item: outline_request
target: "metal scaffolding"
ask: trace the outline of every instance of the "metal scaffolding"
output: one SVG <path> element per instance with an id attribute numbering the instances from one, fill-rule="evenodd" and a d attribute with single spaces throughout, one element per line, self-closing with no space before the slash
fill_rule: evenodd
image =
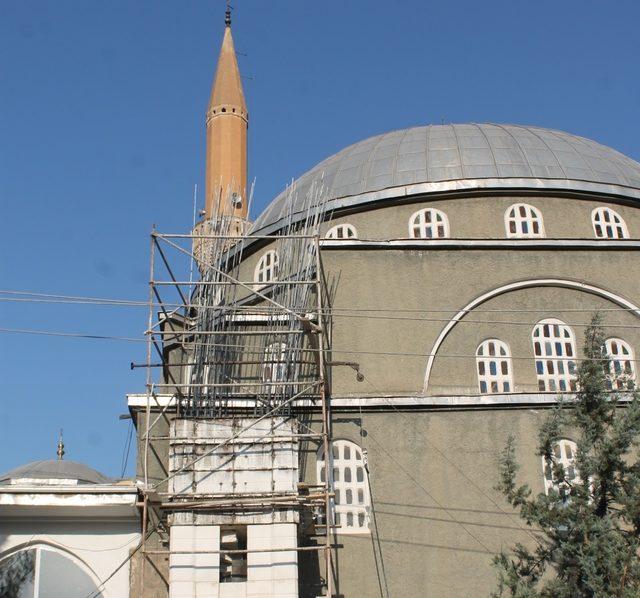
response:
<path id="1" fill-rule="evenodd" d="M 147 394 L 142 453 L 143 485 L 143 533 L 140 595 L 144 587 L 144 568 L 149 556 L 171 552 L 146 547 L 151 521 L 163 521 L 173 511 L 240 513 L 248 510 L 285 508 L 314 513 L 316 535 L 325 537 L 319 546 L 300 546 L 287 550 L 317 550 L 325 553 L 327 595 L 332 596 L 332 530 L 334 526 L 332 476 L 328 474 L 321 486 L 296 482 L 293 491 L 250 492 L 201 490 L 197 482 L 224 447 L 226 455 L 236 444 L 288 447 L 311 441 L 321 444 L 324 454 L 330 456 L 330 401 L 327 389 L 328 309 L 320 252 L 319 226 L 326 216 L 320 187 L 311 189 L 303 217 L 292 213 L 295 189 L 290 189 L 289 207 L 282 216 L 282 228 L 273 236 L 250 235 L 247 223 L 225 215 L 198 223 L 191 234 L 164 234 L 154 229 L 151 235 L 147 361 Z M 163 438 L 170 442 L 172 453 L 164 479 L 151 479 L 149 472 L 150 442 Z M 193 442 L 192 431 L 194 425 L 212 430 L 195 455 L 180 448 Z M 169 415 L 182 423 L 168 437 L 152 436 L 155 425 Z M 254 276 L 256 257 L 264 253 L 263 248 L 273 251 L 266 275 Z M 244 426 L 221 437 L 216 422 L 221 422 L 238 417 Z M 282 429 L 273 424 L 274 419 L 296 422 L 293 428 Z M 311 412 L 321 414 L 320 429 L 312 429 Z M 222 550 L 218 553 L 243 553 L 251 550 Z M 189 489 L 183 479 L 188 472 L 192 481 Z M 290 467 L 297 477 L 298 465 Z"/>

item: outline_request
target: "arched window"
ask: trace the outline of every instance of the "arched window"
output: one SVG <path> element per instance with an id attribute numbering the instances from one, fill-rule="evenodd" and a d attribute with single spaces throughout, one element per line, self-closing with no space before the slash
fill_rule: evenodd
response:
<path id="1" fill-rule="evenodd" d="M 526 204 L 514 204 L 507 209 L 505 213 L 505 225 L 507 237 L 514 238 L 540 238 L 545 236 L 543 220 L 541 213 L 533 206 Z"/>
<path id="2" fill-rule="evenodd" d="M 626 224 L 620 215 L 612 209 L 604 207 L 600 207 L 592 210 L 592 222 L 596 238 L 611 239 L 625 239 L 629 238 L 628 232 Z"/>
<path id="3" fill-rule="evenodd" d="M 544 475 L 545 493 L 548 494 L 553 488 L 557 493 L 562 490 L 566 490 L 566 485 L 560 483 L 553 475 L 553 465 L 558 464 L 562 464 L 564 471 L 564 477 L 568 485 L 580 484 L 580 478 L 579 473 L 575 465 L 576 453 L 577 448 L 576 443 L 568 439 L 560 439 L 553 447 L 552 463 L 547 462 L 544 456 L 542 458 L 542 463 Z"/>
<path id="4" fill-rule="evenodd" d="M 610 360 L 607 375 L 607 386 L 609 390 L 623 391 L 624 390 L 633 390 L 636 374 L 635 369 L 634 352 L 630 345 L 623 340 L 618 338 L 610 338 L 605 341 L 605 351 Z"/>
<path id="5" fill-rule="evenodd" d="M 489 339 L 480 344 L 477 349 L 476 355 L 479 389 L 481 394 L 507 393 L 512 391 L 513 387 L 511 361 L 509 348 L 506 343 L 496 339 Z"/>
<path id="6" fill-rule="evenodd" d="M 325 236 L 326 239 L 357 239 L 357 233 L 356 229 L 353 225 L 346 223 L 340 224 L 334 226 L 328 230 Z"/>
<path id="7" fill-rule="evenodd" d="M 420 210 L 414 213 L 409 220 L 409 236 L 412 238 L 422 238 L 426 239 L 439 238 L 448 238 L 450 234 L 448 218 L 445 213 L 436 209 L 430 208 Z"/>
<path id="8" fill-rule="evenodd" d="M 46 545 L 40 545 L 16 552 L 0 560 L 0 596 L 9 596 L 17 598 L 42 598 L 52 596 L 63 596 L 67 598 L 85 598 L 89 596 L 101 598 L 102 594 L 91 577 L 81 565 L 64 553 Z"/>
<path id="9" fill-rule="evenodd" d="M 330 472 L 332 478 L 335 495 L 334 505 L 335 523 L 340 533 L 351 534 L 369 532 L 369 513 L 370 499 L 367 473 L 361 448 L 355 443 L 345 440 L 334 440 L 332 444 L 332 454 Z M 317 460 L 317 475 L 318 483 L 324 483 L 326 479 L 326 465 L 322 448 L 318 451 Z"/>
<path id="10" fill-rule="evenodd" d="M 254 279 L 257 283 L 265 284 L 277 280 L 278 272 L 278 256 L 275 250 L 270 250 L 261 256 L 256 267 Z"/>
<path id="11" fill-rule="evenodd" d="M 576 391 L 575 339 L 571 328 L 559 320 L 553 319 L 541 320 L 534 328 L 532 336 L 538 382 L 539 391 Z"/>
<path id="12" fill-rule="evenodd" d="M 286 381 L 287 371 L 287 346 L 285 343 L 277 342 L 266 346 L 262 368 L 262 376 L 263 382 L 267 383 L 267 390 L 273 392 L 282 386 L 276 383 Z"/>

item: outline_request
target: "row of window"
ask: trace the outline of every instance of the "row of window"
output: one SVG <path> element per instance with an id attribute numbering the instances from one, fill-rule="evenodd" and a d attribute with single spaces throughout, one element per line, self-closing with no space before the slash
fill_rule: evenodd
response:
<path id="1" fill-rule="evenodd" d="M 506 235 L 510 238 L 542 238 L 546 236 L 542 214 L 536 207 L 521 203 L 510 206 L 505 212 L 504 218 Z M 443 211 L 433 208 L 426 208 L 416 212 L 409 218 L 409 237 L 413 238 L 434 239 L 450 237 L 450 228 L 447 215 Z M 625 222 L 618 213 L 608 207 L 598 207 L 593 210 L 591 216 L 593 229 L 596 238 L 607 239 L 625 239 L 629 238 L 628 230 Z M 334 226 L 326 233 L 325 238 L 330 239 L 344 239 L 357 238 L 357 231 L 353 225 L 346 223 Z"/>
<path id="2" fill-rule="evenodd" d="M 531 205 L 521 203 L 510 206 L 505 213 L 505 227 L 507 238 L 545 238 L 544 224 L 541 212 Z M 433 208 L 426 208 L 415 212 L 409 220 L 409 238 L 433 239 L 450 238 L 450 228 L 448 218 L 443 211 Z M 597 207 L 592 212 L 592 226 L 597 239 L 628 239 L 629 235 L 626 223 L 618 213 L 608 207 Z M 264 284 L 277 280 L 278 274 L 278 256 L 276 251 L 270 250 L 262 255 L 256 267 L 254 279 L 256 283 Z M 325 239 L 358 239 L 357 229 L 352 224 L 343 223 L 334 226 L 328 230 Z"/>
<path id="3" fill-rule="evenodd" d="M 365 533 L 369 531 L 370 499 L 366 455 L 357 444 L 346 440 L 334 440 L 332 444 L 332 457 L 330 461 L 330 475 L 335 495 L 334 502 L 335 524 L 341 533 Z M 576 444 L 568 439 L 561 439 L 554 447 L 554 460 L 563 465 L 567 480 L 571 483 L 579 483 L 579 473 L 575 466 Z M 318 484 L 325 484 L 327 475 L 327 465 L 322 448 L 317 452 L 316 470 Z M 553 479 L 552 470 L 543 458 L 542 465 L 545 491 L 547 495 L 552 489 L 559 491 L 560 489 Z"/>
<path id="4" fill-rule="evenodd" d="M 560 320 L 546 319 L 538 323 L 533 329 L 532 338 L 538 387 L 540 391 L 563 392 L 576 390 L 576 358 L 575 339 L 572 329 Z M 508 393 L 513 391 L 513 380 L 510 350 L 507 344 L 497 339 L 487 339 L 479 345 L 476 352 L 476 360 L 479 390 L 483 394 Z M 633 348 L 625 341 L 618 338 L 608 338 L 602 351 L 610 358 L 607 376 L 607 385 L 609 390 L 621 391 L 633 389 L 636 373 Z"/>
<path id="5" fill-rule="evenodd" d="M 571 328 L 560 320 L 554 319 L 545 319 L 538 323 L 532 331 L 532 340 L 539 391 L 559 392 L 576 391 L 576 358 L 575 337 Z M 514 391 L 512 362 L 509 346 L 498 338 L 484 340 L 476 349 L 476 362 L 479 391 L 483 394 L 509 393 Z M 605 341 L 603 353 L 609 357 L 609 370 L 607 374 L 607 385 L 609 390 L 619 391 L 632 390 L 635 383 L 636 373 L 634 351 L 627 342 L 619 338 L 610 338 Z M 286 352 L 288 346 L 284 343 L 271 343 L 265 350 L 262 371 L 262 379 L 273 392 L 277 389 L 277 383 L 285 380 L 286 376 L 287 359 Z"/>

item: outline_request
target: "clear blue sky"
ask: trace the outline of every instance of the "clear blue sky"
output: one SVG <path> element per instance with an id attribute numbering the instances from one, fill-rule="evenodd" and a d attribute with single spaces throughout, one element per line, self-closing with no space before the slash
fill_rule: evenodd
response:
<path id="1" fill-rule="evenodd" d="M 223 29 L 223 0 L 108 0 L 27 0 L 3 3 L 0 24 L 0 289 L 144 300 L 147 292 L 149 232 L 154 222 L 163 230 L 186 232 L 190 226 L 193 185 L 203 180 L 204 114 Z M 260 211 L 289 180 L 344 146 L 380 132 L 424 123 L 486 121 L 541 125 L 587 136 L 640 160 L 640 35 L 640 3 L 636 0 L 373 1 L 236 0 L 234 34 L 250 112 L 250 176 L 256 178 L 255 208 Z M 64 426 L 69 458 L 83 461 L 110 475 L 119 475 L 128 422 L 117 421 L 126 410 L 125 393 L 143 391 L 142 373 L 129 371 L 129 362 L 144 360 L 144 344 L 0 333 L 0 471 L 34 459 L 54 458 L 57 429 Z M 0 327 L 37 329 L 141 337 L 147 312 L 140 308 L 0 302 Z"/>

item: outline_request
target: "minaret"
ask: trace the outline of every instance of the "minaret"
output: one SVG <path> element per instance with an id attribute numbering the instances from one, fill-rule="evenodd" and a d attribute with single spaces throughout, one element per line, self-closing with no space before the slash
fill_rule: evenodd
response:
<path id="1" fill-rule="evenodd" d="M 206 117 L 206 129 L 207 133 L 206 152 L 205 219 L 227 216 L 234 217 L 245 222 L 248 216 L 247 193 L 247 141 L 248 115 L 231 30 L 231 12 L 227 6 L 224 35 Z"/>

